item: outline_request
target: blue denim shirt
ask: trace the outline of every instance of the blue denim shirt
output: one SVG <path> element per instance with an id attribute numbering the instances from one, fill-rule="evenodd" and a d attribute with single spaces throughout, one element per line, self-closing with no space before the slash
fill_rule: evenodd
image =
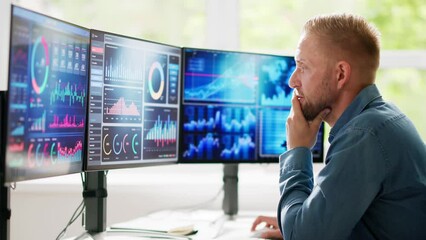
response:
<path id="1" fill-rule="evenodd" d="M 319 173 L 314 187 L 313 178 L 312 155 L 309 149 L 301 147 L 290 150 L 280 156 L 280 188 L 281 196 L 278 208 L 278 221 L 285 240 L 298 239 L 419 239 L 426 239 L 426 147 L 411 121 L 394 106 L 383 101 L 375 85 L 370 85 L 361 91 L 332 128 L 329 137 L 330 147 L 327 153 L 325 166 Z"/>

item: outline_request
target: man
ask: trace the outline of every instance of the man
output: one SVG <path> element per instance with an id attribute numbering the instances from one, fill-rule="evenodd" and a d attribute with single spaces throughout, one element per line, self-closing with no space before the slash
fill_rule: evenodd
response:
<path id="1" fill-rule="evenodd" d="M 305 24 L 295 56 L 297 67 L 288 84 L 294 89 L 291 112 L 287 121 L 287 152 L 280 156 L 280 187 L 281 197 L 279 202 L 277 224 L 285 240 L 298 239 L 426 239 L 426 147 L 411 121 L 394 106 L 385 102 L 374 84 L 376 71 L 379 65 L 379 32 L 361 17 L 347 14 L 314 17 Z M 330 145 L 325 162 L 325 167 L 319 172 L 315 186 L 313 182 L 312 157 L 310 150 L 314 145 L 319 127 L 323 120 L 331 127 L 329 139 Z M 253 227 L 262 220 L 257 219 Z"/>

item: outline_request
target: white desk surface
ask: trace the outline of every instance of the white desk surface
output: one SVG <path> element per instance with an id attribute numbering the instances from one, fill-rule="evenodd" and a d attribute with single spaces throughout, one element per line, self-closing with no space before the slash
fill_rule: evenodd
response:
<path id="1" fill-rule="evenodd" d="M 71 239 L 80 240 L 87 240 L 91 239 L 100 240 L 114 240 L 149 239 L 151 240 L 155 238 L 183 240 L 207 240 L 211 239 L 222 240 L 251 240 L 255 239 L 250 229 L 255 218 L 259 215 L 275 216 L 275 212 L 265 212 L 247 211 L 239 212 L 235 217 L 224 216 L 222 211 L 216 210 L 196 210 L 194 211 L 161 211 L 136 219 L 111 226 L 110 230 L 106 232 L 93 235 L 87 234 L 83 234 L 78 237 Z M 150 232 L 143 232 L 142 229 L 153 229 L 161 231 L 166 231 L 173 228 L 191 226 L 199 232 L 193 235 L 181 237 L 172 237 L 168 238 L 169 235 L 158 234 Z M 142 231 L 117 231 L 118 228 L 138 229 Z"/>

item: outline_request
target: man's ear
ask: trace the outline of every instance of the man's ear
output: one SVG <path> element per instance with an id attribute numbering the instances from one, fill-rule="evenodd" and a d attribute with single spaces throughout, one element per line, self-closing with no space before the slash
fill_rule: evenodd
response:
<path id="1" fill-rule="evenodd" d="M 336 65 L 336 75 L 337 85 L 337 89 L 342 89 L 349 81 L 351 74 L 351 67 L 349 63 L 345 61 L 339 61 Z"/>

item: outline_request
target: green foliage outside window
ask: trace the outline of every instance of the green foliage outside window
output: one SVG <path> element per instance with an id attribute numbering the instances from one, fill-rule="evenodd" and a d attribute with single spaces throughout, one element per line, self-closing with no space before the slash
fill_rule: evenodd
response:
<path id="1" fill-rule="evenodd" d="M 250 0 L 240 0 L 241 10 L 241 49 L 248 50 L 272 51 L 270 49 L 293 53 L 298 41 L 301 29 L 305 21 L 314 15 L 338 12 L 347 12 L 362 15 L 375 25 L 382 34 L 382 51 L 389 50 L 426 50 L 426 35 L 424 31 L 426 24 L 426 5 L 423 0 L 385 0 L 381 1 L 369 0 L 343 0 L 339 1 L 331 0 L 326 0 L 311 1 L 307 0 L 293 1 L 268 0 L 264 1 Z M 380 69 L 377 75 L 377 84 L 384 98 L 394 103 L 414 122 L 424 141 L 426 141 L 426 107 L 426 69 L 396 68 L 394 69 Z"/>
<path id="2" fill-rule="evenodd" d="M 382 49 L 426 49 L 426 34 L 423 33 L 426 26 L 426 5 L 424 0 L 383 0 L 379 1 L 369 0 L 363 0 L 361 6 L 363 15 L 378 27 L 382 34 Z"/>
<path id="3" fill-rule="evenodd" d="M 306 20 L 315 15 L 337 12 L 348 12 L 362 15 L 378 27 L 382 35 L 382 50 L 426 50 L 426 35 L 424 31 L 426 24 L 426 5 L 423 0 L 319 0 L 315 1 L 307 0 L 292 1 L 272 0 L 238 0 L 240 8 L 240 51 L 250 51 L 292 54 L 297 44 L 302 26 Z M 207 0 L 91 0 L 16 0 L 21 6 L 32 5 L 37 5 L 42 12 L 83 26 L 166 43 L 179 46 L 187 46 L 202 47 L 205 41 Z M 404 69 L 380 69 L 377 78 L 377 83 L 384 97 L 399 106 L 413 121 L 426 141 L 426 88 L 426 69 L 406 68 Z"/>

